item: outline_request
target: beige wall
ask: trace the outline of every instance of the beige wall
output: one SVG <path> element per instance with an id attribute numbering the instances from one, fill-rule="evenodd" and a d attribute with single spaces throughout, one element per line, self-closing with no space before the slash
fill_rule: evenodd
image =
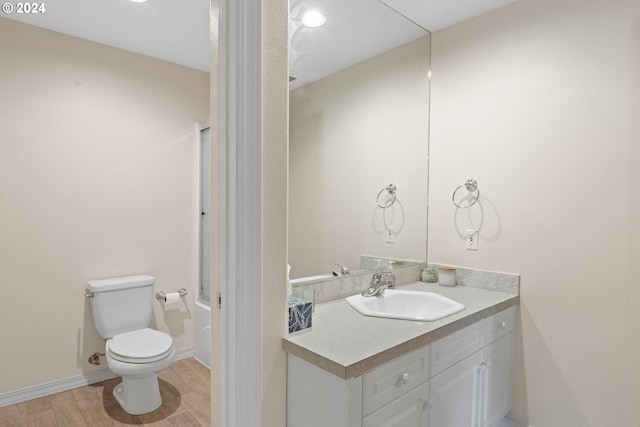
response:
<path id="1" fill-rule="evenodd" d="M 358 268 L 361 255 L 367 255 L 424 261 L 426 257 L 426 230 L 429 112 L 429 88 L 427 74 L 429 67 L 429 40 L 427 36 L 290 92 L 289 261 L 293 278 L 331 273 L 336 262 L 354 269 Z M 397 203 L 388 209 L 388 223 L 398 228 L 394 244 L 386 243 L 382 210 L 376 207 L 376 195 L 390 183 L 397 185 Z"/>
<path id="2" fill-rule="evenodd" d="M 191 293 L 182 306 L 167 311 L 155 300 L 152 326 L 172 334 L 177 350 L 192 347 L 192 305 L 195 275 L 196 146 L 193 123 L 209 118 L 209 74 L 0 18 L 0 83 L 2 88 L 0 110 L 0 286 L 3 296 L 0 318 L 2 347 L 1 393 L 80 374 L 97 368 L 87 363 L 88 356 L 105 348 L 92 323 L 90 307 L 82 295 L 88 279 L 142 273 L 156 276 L 156 290 L 173 291 L 184 285 Z"/>
<path id="3" fill-rule="evenodd" d="M 520 273 L 522 277 L 516 351 L 513 417 L 537 427 L 612 427 L 637 425 L 640 414 L 640 311 L 636 309 L 640 296 L 640 237 L 638 184 L 640 173 L 640 2 L 633 0 L 523 0 L 511 6 L 432 34 L 432 117 L 429 224 L 429 261 Z M 482 194 L 481 205 L 458 213 L 450 201 L 453 189 L 470 177 L 477 178 Z M 465 251 L 459 230 L 481 225 L 478 252 Z"/>
<path id="4" fill-rule="evenodd" d="M 288 85 L 287 27 L 289 6 L 286 0 L 270 0 L 262 4 L 262 54 L 262 200 L 263 262 L 262 266 L 263 288 L 262 292 L 263 306 L 262 310 L 263 406 L 262 427 L 281 427 L 286 425 L 286 355 L 282 348 L 282 338 L 287 334 L 288 322 L 286 302 L 287 222 L 287 140 L 288 136 L 287 115 L 288 101 L 287 97 Z"/>
<path id="5" fill-rule="evenodd" d="M 286 425 L 286 355 L 282 348 L 282 339 L 287 333 L 286 283 L 287 237 L 287 137 L 288 77 L 287 42 L 288 0 L 271 0 L 262 9 L 262 89 L 262 133 L 262 230 L 263 234 L 262 261 L 262 317 L 260 327 L 262 334 L 262 427 L 280 427 Z M 218 121 L 220 104 L 219 75 L 221 43 L 218 24 L 221 6 L 219 0 L 211 0 L 212 41 L 211 82 L 210 86 L 213 148 L 212 152 L 214 164 L 220 160 L 217 144 L 219 137 Z M 221 376 L 215 373 L 225 368 L 221 351 L 212 350 L 212 426 L 219 426 L 222 421 L 223 402 Z M 212 293 L 220 289 L 219 266 L 222 255 L 219 251 L 219 233 L 214 232 L 212 238 Z M 212 312 L 212 349 L 222 346 L 221 313 L 215 308 Z M 213 202 L 212 229 L 217 230 L 220 225 L 220 196 L 215 190 L 212 198 Z M 214 173 L 212 189 L 218 188 L 220 177 Z"/>

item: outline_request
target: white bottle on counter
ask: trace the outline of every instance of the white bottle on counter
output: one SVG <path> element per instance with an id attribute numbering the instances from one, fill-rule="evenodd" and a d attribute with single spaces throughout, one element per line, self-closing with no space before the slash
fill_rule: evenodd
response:
<path id="1" fill-rule="evenodd" d="M 438 279 L 439 285 L 444 286 L 451 287 L 456 286 L 456 268 L 449 266 L 438 266 Z"/>

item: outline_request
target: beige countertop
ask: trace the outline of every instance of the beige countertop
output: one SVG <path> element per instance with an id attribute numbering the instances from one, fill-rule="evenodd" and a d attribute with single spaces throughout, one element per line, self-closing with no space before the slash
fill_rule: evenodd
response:
<path id="1" fill-rule="evenodd" d="M 316 305 L 311 330 L 298 332 L 282 339 L 284 350 L 344 379 L 356 377 L 386 362 L 452 333 L 484 318 L 519 303 L 519 296 L 514 294 L 466 286 L 445 287 L 434 284 L 415 282 L 397 288 L 435 292 L 450 298 L 465 305 L 465 310 L 437 321 L 427 322 L 400 320 L 365 316 L 359 313 L 348 304 L 345 299 L 336 300 Z"/>

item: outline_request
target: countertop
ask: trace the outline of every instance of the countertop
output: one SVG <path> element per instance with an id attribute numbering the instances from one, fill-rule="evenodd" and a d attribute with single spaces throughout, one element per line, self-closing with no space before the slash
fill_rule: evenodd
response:
<path id="1" fill-rule="evenodd" d="M 462 303 L 466 307 L 463 311 L 439 320 L 431 322 L 409 321 L 365 316 L 359 313 L 348 304 L 345 299 L 336 300 L 316 305 L 311 330 L 301 331 L 283 339 L 284 350 L 344 379 L 356 377 L 388 361 L 428 344 L 493 314 L 519 303 L 519 295 L 467 286 L 444 287 L 434 284 L 415 282 L 397 288 L 435 292 Z"/>

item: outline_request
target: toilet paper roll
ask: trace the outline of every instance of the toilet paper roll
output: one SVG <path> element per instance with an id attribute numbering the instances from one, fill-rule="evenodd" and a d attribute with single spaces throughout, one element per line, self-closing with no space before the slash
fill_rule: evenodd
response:
<path id="1" fill-rule="evenodd" d="M 175 304 L 179 302 L 181 297 L 179 292 L 174 292 L 172 293 L 167 293 L 165 296 L 165 304 L 169 305 L 171 304 Z"/>

